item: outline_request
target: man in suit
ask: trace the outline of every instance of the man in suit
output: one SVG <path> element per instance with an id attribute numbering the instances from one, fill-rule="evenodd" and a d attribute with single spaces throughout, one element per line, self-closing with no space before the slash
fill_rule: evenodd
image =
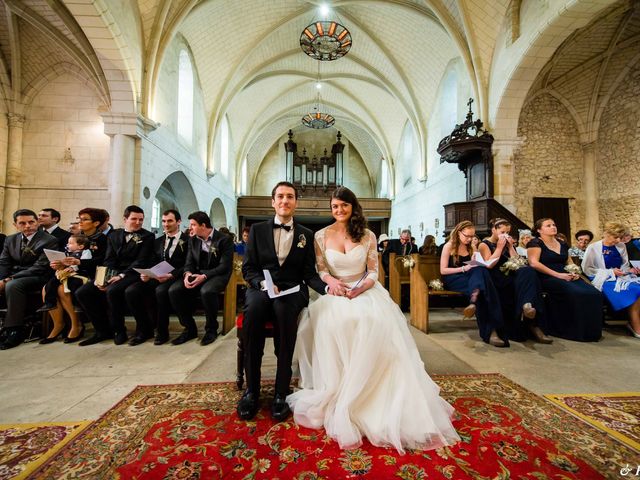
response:
<path id="1" fill-rule="evenodd" d="M 169 297 L 169 289 L 175 281 L 182 281 L 185 261 L 187 256 L 189 235 L 180 232 L 181 216 L 177 210 L 170 209 L 162 213 L 162 226 L 165 233 L 155 240 L 153 266 L 165 260 L 174 267 L 173 271 L 154 279 L 144 275 L 140 275 L 140 281 L 128 287 L 125 294 L 127 303 L 137 322 L 144 325 L 149 325 L 151 331 L 155 322 L 156 324 L 156 334 L 154 344 L 161 345 L 167 342 L 169 338 L 169 319 L 171 311 L 171 305 Z M 155 301 L 156 322 L 152 321 L 147 305 Z M 140 344 L 146 339 L 135 337 L 128 343 L 133 346 Z"/>
<path id="2" fill-rule="evenodd" d="M 128 340 L 125 324 L 125 292 L 128 287 L 139 280 L 139 275 L 133 268 L 149 268 L 153 260 L 153 254 L 154 234 L 142 228 L 144 217 L 144 211 L 136 205 L 131 205 L 124 210 L 124 228 L 114 230 L 107 238 L 107 250 L 104 265 L 109 269 L 111 277 L 105 286 L 87 283 L 76 291 L 76 297 L 88 318 L 92 321 L 95 331 L 93 336 L 81 342 L 80 346 L 92 345 L 107 339 L 113 338 L 115 345 L 121 345 Z M 147 326 L 136 323 L 136 337 L 151 336 L 152 332 L 144 331 Z"/>
<path id="3" fill-rule="evenodd" d="M 20 209 L 13 214 L 14 226 L 19 232 L 8 237 L 5 242 L 0 258 L 0 293 L 6 301 L 7 309 L 3 332 L 0 338 L 0 350 L 6 350 L 20 345 L 24 339 L 24 317 L 27 305 L 28 294 L 32 292 L 38 292 L 51 276 L 53 271 L 49 267 L 49 262 L 43 251 L 45 248 L 55 250 L 58 244 L 57 239 L 46 232 L 38 230 L 38 220 L 35 212 L 25 209 Z"/>
<path id="4" fill-rule="evenodd" d="M 205 332 L 200 345 L 207 345 L 213 342 L 217 337 L 218 323 L 217 319 L 218 311 L 218 295 L 223 292 L 226 287 L 232 271 L 233 255 L 234 246 L 231 237 L 227 234 L 221 233 L 212 227 L 209 216 L 204 212 L 198 211 L 189 215 L 191 235 L 189 239 L 189 246 L 183 274 L 183 281 L 173 283 L 169 289 L 169 295 L 172 307 L 177 314 L 184 329 L 180 336 L 173 340 L 171 344 L 178 345 L 197 337 L 197 328 L 193 315 L 193 306 L 196 295 L 200 294 L 206 317 Z"/>
<path id="5" fill-rule="evenodd" d="M 411 240 L 411 230 L 405 229 L 401 231 L 400 239 L 390 239 L 388 245 L 382 256 L 382 260 L 385 272 L 389 272 L 389 259 L 390 253 L 394 253 L 398 256 L 406 256 L 414 253 L 418 253 L 418 247 Z M 407 311 L 409 304 L 409 285 L 402 285 L 401 292 L 401 307 L 403 311 Z M 389 283 L 388 275 L 385 278 L 385 288 L 389 288 L 388 281 Z"/>
<path id="6" fill-rule="evenodd" d="M 38 214 L 38 221 L 40 229 L 44 230 L 58 239 L 58 250 L 65 251 L 66 245 L 71 233 L 58 226 L 61 219 L 61 213 L 52 208 L 44 208 Z"/>
<path id="7" fill-rule="evenodd" d="M 292 359 L 296 338 L 298 316 L 309 300 L 308 285 L 318 292 L 324 295 L 326 285 L 319 277 L 316 270 L 313 232 L 293 220 L 298 197 L 296 188 L 290 182 L 279 182 L 272 191 L 272 203 L 276 218 L 252 225 L 243 262 L 243 276 L 248 285 L 245 300 L 243 331 L 245 338 L 245 368 L 248 387 L 238 404 L 237 411 L 240 418 L 250 420 L 255 416 L 259 408 L 261 365 L 265 341 L 264 328 L 267 320 L 272 320 L 274 325 L 274 342 L 277 358 L 277 367 L 274 398 L 271 409 L 271 416 L 278 421 L 286 419 L 290 411 L 285 399 L 289 392 L 292 372 Z M 269 271 L 278 292 L 300 285 L 300 291 L 282 297 L 270 298 L 266 290 L 264 270 Z"/>

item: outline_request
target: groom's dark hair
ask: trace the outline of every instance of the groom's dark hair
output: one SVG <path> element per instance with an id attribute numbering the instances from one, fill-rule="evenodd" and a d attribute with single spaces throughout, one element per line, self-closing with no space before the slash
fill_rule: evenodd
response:
<path id="1" fill-rule="evenodd" d="M 285 181 L 281 181 L 276 184 L 272 190 L 272 199 L 275 199 L 275 194 L 278 187 L 283 186 L 291 188 L 294 190 L 296 200 L 298 197 L 298 193 L 297 189 L 291 182 Z"/>

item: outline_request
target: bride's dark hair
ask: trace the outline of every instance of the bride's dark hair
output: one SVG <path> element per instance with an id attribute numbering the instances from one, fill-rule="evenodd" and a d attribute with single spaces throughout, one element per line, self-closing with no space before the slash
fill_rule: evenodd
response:
<path id="1" fill-rule="evenodd" d="M 367 227 L 367 221 L 364 216 L 362 208 L 355 194 L 348 188 L 342 186 L 337 188 L 332 192 L 331 199 L 337 199 L 352 205 L 352 213 L 347 226 L 347 231 L 354 242 L 360 242 L 365 234 L 365 230 Z M 331 207 L 331 200 L 330 202 L 330 209 Z"/>

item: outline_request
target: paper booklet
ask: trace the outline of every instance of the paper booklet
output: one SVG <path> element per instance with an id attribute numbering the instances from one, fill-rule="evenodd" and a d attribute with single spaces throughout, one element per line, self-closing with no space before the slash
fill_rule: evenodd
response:
<path id="1" fill-rule="evenodd" d="M 63 252 L 58 251 L 49 249 L 43 249 L 45 254 L 50 262 L 57 261 L 61 261 L 65 259 L 67 255 Z"/>
<path id="2" fill-rule="evenodd" d="M 300 289 L 300 285 L 297 285 L 289 289 L 276 293 L 274 289 L 275 286 L 269 271 L 265 269 L 263 272 L 265 279 L 265 284 L 266 288 L 269 298 L 275 298 L 287 295 L 298 292 Z"/>
<path id="3" fill-rule="evenodd" d="M 473 266 L 478 266 L 489 267 L 493 265 L 494 263 L 498 261 L 498 258 L 491 259 L 485 261 L 482 256 L 479 252 L 476 252 L 470 261 L 464 262 L 466 265 Z"/>
<path id="4" fill-rule="evenodd" d="M 631 260 L 630 262 L 632 266 L 632 267 L 636 268 L 640 268 L 640 261 L 635 260 Z"/>
<path id="5" fill-rule="evenodd" d="M 159 276 L 167 274 L 171 272 L 175 269 L 172 265 L 165 261 L 163 261 L 149 269 L 144 269 L 132 268 L 137 272 L 145 275 L 156 280 Z"/>

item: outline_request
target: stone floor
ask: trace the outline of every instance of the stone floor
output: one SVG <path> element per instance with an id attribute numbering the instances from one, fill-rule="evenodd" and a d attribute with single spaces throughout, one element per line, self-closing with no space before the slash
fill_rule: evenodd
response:
<path id="1" fill-rule="evenodd" d="M 235 380 L 236 337 L 235 330 L 205 348 L 195 341 L 179 346 L 154 346 L 151 341 L 137 347 L 117 346 L 109 342 L 83 348 L 58 342 L 47 346 L 34 342 L 0 353 L 0 424 L 96 419 L 138 385 Z M 481 343 L 474 321 L 462 320 L 461 313 L 451 308 L 431 311 L 431 330 L 429 336 L 412 328 L 412 333 L 429 374 L 500 373 L 536 393 L 597 393 L 627 391 L 640 391 L 638 368 L 640 341 L 627 335 L 621 324 L 605 330 L 603 340 L 597 343 L 580 343 L 557 339 L 552 345 L 513 342 L 510 349 L 500 349 Z M 264 360 L 263 378 L 272 378 L 276 372 L 272 344 L 269 340 Z M 172 334 L 177 334 L 180 329 L 176 322 L 172 322 Z"/>

